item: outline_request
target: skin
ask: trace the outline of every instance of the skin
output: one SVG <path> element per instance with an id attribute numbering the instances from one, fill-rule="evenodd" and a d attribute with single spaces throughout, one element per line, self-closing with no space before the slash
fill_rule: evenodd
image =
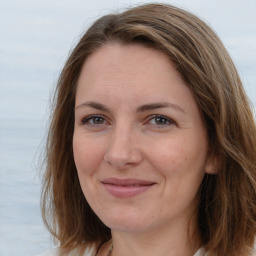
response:
<path id="1" fill-rule="evenodd" d="M 197 234 L 196 221 L 197 193 L 205 173 L 212 173 L 214 169 L 214 162 L 208 154 L 208 141 L 206 129 L 201 117 L 197 104 L 190 90 L 166 55 L 160 51 L 135 44 L 123 45 L 116 43 L 110 43 L 103 46 L 88 57 L 82 68 L 78 83 L 75 106 L 75 121 L 73 141 L 74 157 L 82 190 L 88 202 L 93 210 L 106 225 L 111 228 L 114 247 L 112 255 L 183 255 L 192 256 L 200 245 Z M 120 179 L 137 179 L 155 182 L 146 191 L 134 196 L 122 198 L 114 196 L 108 192 L 102 181 L 112 177 Z M 105 246 L 99 255 L 106 255 L 109 246 Z M 191 243 L 188 236 L 188 226 L 193 235 Z"/>

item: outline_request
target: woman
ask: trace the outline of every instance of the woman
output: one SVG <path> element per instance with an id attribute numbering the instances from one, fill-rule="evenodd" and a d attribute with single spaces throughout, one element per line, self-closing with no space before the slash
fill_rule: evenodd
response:
<path id="1" fill-rule="evenodd" d="M 102 17 L 91 26 L 74 49 L 64 67 L 58 82 L 55 105 L 48 137 L 46 160 L 47 165 L 42 196 L 42 210 L 45 223 L 59 244 L 59 248 L 44 255 L 95 255 L 99 256 L 158 255 L 190 256 L 195 255 L 242 256 L 253 255 L 253 246 L 256 232 L 256 131 L 253 115 L 239 77 L 230 57 L 217 36 L 206 24 L 190 13 L 169 5 L 147 4 L 123 12 Z"/>

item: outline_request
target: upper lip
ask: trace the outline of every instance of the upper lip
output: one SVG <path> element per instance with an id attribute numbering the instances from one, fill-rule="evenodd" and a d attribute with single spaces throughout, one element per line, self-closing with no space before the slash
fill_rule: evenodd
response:
<path id="1" fill-rule="evenodd" d="M 127 179 L 111 178 L 107 178 L 101 181 L 103 182 L 101 183 L 105 184 L 109 184 L 119 186 L 141 186 L 152 185 L 156 183 L 151 181 L 146 180 L 134 179 Z"/>

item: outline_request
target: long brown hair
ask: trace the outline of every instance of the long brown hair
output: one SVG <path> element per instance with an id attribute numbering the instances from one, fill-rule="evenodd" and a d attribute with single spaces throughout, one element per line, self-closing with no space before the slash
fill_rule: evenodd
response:
<path id="1" fill-rule="evenodd" d="M 87 31 L 71 53 L 63 69 L 58 82 L 55 97 L 55 101 L 49 129 L 46 152 L 46 170 L 44 178 L 42 197 L 42 211 L 44 220 L 48 228 L 55 238 L 59 241 L 60 247 L 72 249 L 79 245 L 84 244 L 99 245 L 111 238 L 110 229 L 101 222 L 89 206 L 81 190 L 73 157 L 72 146 L 72 141 L 74 121 L 74 105 L 77 81 L 83 64 L 87 57 L 104 44 L 114 41 L 123 44 L 139 43 L 163 51 L 175 65 L 195 97 L 207 128 L 210 144 L 210 152 L 221 160 L 215 175 L 206 174 L 199 190 L 198 225 L 202 244 L 210 256 L 217 255 L 250 255 L 256 233 L 256 131 L 254 118 L 240 79 L 232 60 L 216 34 L 203 22 L 191 13 L 169 5 L 157 4 L 145 4 L 131 9 L 119 14 L 113 14 L 105 16 L 96 21 Z"/>

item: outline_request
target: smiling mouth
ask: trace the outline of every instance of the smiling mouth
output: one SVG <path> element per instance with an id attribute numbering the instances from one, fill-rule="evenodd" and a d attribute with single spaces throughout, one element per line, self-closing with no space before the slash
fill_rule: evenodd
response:
<path id="1" fill-rule="evenodd" d="M 116 197 L 126 198 L 128 197 L 132 197 L 147 191 L 148 190 L 153 187 L 156 183 L 151 181 L 140 180 L 136 179 L 125 179 L 109 178 L 104 180 L 103 179 L 102 183 L 108 192 L 112 195 Z"/>

